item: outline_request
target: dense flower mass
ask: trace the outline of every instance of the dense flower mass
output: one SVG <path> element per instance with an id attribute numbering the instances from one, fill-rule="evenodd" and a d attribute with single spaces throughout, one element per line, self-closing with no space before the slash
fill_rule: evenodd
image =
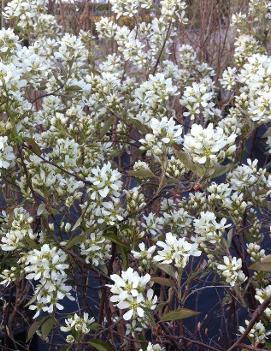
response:
<path id="1" fill-rule="evenodd" d="M 44 244 L 40 250 L 35 249 L 29 252 L 29 255 L 21 261 L 25 263 L 26 279 L 30 280 L 39 281 L 39 283 L 36 287 L 35 292 L 36 303 L 28 307 L 33 310 L 37 310 L 34 318 L 38 316 L 42 310 L 51 313 L 55 307 L 61 311 L 64 307 L 57 301 L 62 299 L 66 296 L 72 300 L 73 298 L 70 293 L 72 287 L 67 285 L 66 286 L 67 275 L 65 271 L 70 267 L 66 262 L 67 258 L 66 254 L 60 249 L 58 251 L 56 247 L 51 247 L 47 244 Z"/>
<path id="2" fill-rule="evenodd" d="M 197 244 L 192 244 L 188 242 L 183 238 L 178 239 L 177 237 L 172 235 L 172 233 L 168 233 L 167 232 L 165 242 L 158 241 L 156 245 L 162 248 L 154 258 L 154 260 L 163 264 L 172 264 L 179 269 L 183 269 L 186 265 L 188 261 L 190 256 L 200 256 L 201 252 L 197 248 Z"/>
<path id="3" fill-rule="evenodd" d="M 28 329 L 25 349 L 29 349 L 32 336 L 36 334 L 53 349 L 82 351 L 87 349 L 137 351 L 193 350 L 198 347 L 221 350 L 270 348 L 271 296 L 270 207 L 271 183 L 270 167 L 271 139 L 271 58 L 270 54 L 271 12 L 270 1 L 250 0 L 248 6 L 234 5 L 238 11 L 230 18 L 233 4 L 206 6 L 205 2 L 177 0 L 112 0 L 104 4 L 76 1 L 11 0 L 2 2 L 0 40 L 0 178 L 1 185 L 0 246 L 1 331 L 7 347 L 23 348 L 14 338 L 21 324 Z M 213 307 L 207 315 L 201 303 L 204 299 Z M 213 337 L 209 323 L 222 329 Z M 191 316 L 189 325 L 181 320 Z"/>
<path id="4" fill-rule="evenodd" d="M 147 286 L 150 282 L 150 275 L 148 274 L 141 276 L 135 270 L 134 272 L 132 268 L 128 268 L 126 271 L 122 271 L 121 276 L 114 274 L 110 276 L 114 283 L 115 284 L 109 285 L 112 295 L 110 299 L 119 309 L 123 309 L 127 310 L 123 316 L 124 320 L 139 319 L 144 319 L 146 312 L 150 311 L 155 309 L 157 300 L 157 296 L 155 296 L 153 290 Z"/>
<path id="5" fill-rule="evenodd" d="M 234 144 L 236 137 L 234 133 L 229 137 L 224 133 L 223 129 L 219 127 L 215 128 L 211 122 L 205 130 L 201 125 L 193 124 L 191 130 L 190 134 L 186 135 L 184 139 L 184 148 L 191 156 L 194 162 L 201 164 L 213 165 L 223 161 L 228 156 L 232 156 L 236 149 L 236 145 Z"/>

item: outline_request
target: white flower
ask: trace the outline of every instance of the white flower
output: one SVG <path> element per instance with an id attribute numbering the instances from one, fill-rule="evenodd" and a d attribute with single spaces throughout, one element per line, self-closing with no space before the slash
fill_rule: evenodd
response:
<path id="1" fill-rule="evenodd" d="M 81 317 L 76 313 L 75 313 L 69 318 L 65 319 L 65 326 L 60 326 L 60 330 L 67 333 L 71 332 L 73 334 L 67 336 L 67 342 L 71 343 L 75 341 L 75 337 L 79 339 L 81 339 L 80 338 L 82 334 L 84 335 L 89 333 L 93 324 L 95 321 L 94 317 L 90 318 L 89 317 L 88 313 L 83 313 L 83 316 Z"/>
<path id="2" fill-rule="evenodd" d="M 105 263 L 111 256 L 111 243 L 104 237 L 102 232 L 93 233 L 92 234 L 81 243 L 80 248 L 81 255 L 84 256 L 87 263 L 91 263 L 95 266 L 98 266 Z"/>
<path id="3" fill-rule="evenodd" d="M 127 310 L 123 316 L 124 319 L 126 320 L 142 318 L 145 316 L 145 309 L 151 310 L 155 308 L 157 297 L 153 295 L 153 290 L 148 287 L 151 278 L 149 274 L 142 276 L 139 275 L 138 272 L 129 267 L 126 271 L 122 271 L 120 276 L 116 274 L 111 275 L 110 278 L 113 280 L 114 284 L 108 285 L 112 294 L 113 294 L 110 299 L 119 309 L 123 309 Z"/>
<path id="4" fill-rule="evenodd" d="M 3 251 L 10 251 L 19 250 L 28 247 L 27 241 L 23 242 L 25 238 L 35 239 L 37 235 L 33 233 L 31 226 L 33 219 L 27 211 L 20 207 L 14 209 L 13 213 L 13 217 L 9 215 L 5 220 L 12 220 L 11 224 L 1 228 L 0 233 L 2 237 L 0 246 Z"/>
<path id="5" fill-rule="evenodd" d="M 234 67 L 228 67 L 223 73 L 221 81 L 221 85 L 228 90 L 232 90 L 235 87 L 237 78 L 237 69 Z"/>
<path id="6" fill-rule="evenodd" d="M 218 270 L 220 270 L 222 275 L 225 279 L 227 283 L 229 283 L 232 287 L 239 284 L 243 283 L 247 278 L 244 274 L 242 270 L 242 261 L 240 258 L 238 259 L 235 257 L 232 258 L 227 256 L 223 256 L 224 264 L 218 264 L 217 266 Z"/>
<path id="7" fill-rule="evenodd" d="M 181 0 L 162 0 L 161 3 L 161 13 L 162 17 L 168 18 L 174 20 L 174 16 L 177 15 L 177 16 L 184 24 L 187 23 L 187 20 L 185 11 L 187 7 L 187 5 L 185 1 Z"/>
<path id="8" fill-rule="evenodd" d="M 152 129 L 152 133 L 145 134 L 145 139 L 140 139 L 140 143 L 143 145 L 140 148 L 143 150 L 147 150 L 147 155 L 155 154 L 156 155 L 161 155 L 165 152 L 170 150 L 170 147 L 176 144 L 180 144 L 182 140 L 182 127 L 176 124 L 173 118 L 168 119 L 167 117 L 163 117 L 161 120 L 155 119 L 157 118 L 152 118 L 150 122 L 150 128 Z"/>
<path id="9" fill-rule="evenodd" d="M 138 12 L 140 8 L 150 8 L 152 4 L 152 0 L 110 0 L 110 2 L 112 6 L 112 10 L 115 14 L 116 12 L 117 18 L 118 18 L 122 16 L 126 16 L 131 17 L 135 16 Z"/>
<path id="10" fill-rule="evenodd" d="M 199 251 L 196 243 L 191 244 L 183 238 L 179 238 L 171 233 L 167 233 L 165 241 L 158 241 L 156 245 L 162 248 L 154 258 L 155 261 L 164 264 L 173 264 L 177 268 L 183 269 L 186 265 L 188 261 L 190 256 L 200 256 L 202 251 Z"/>
<path id="11" fill-rule="evenodd" d="M 149 79 L 141 84 L 135 91 L 135 99 L 138 105 L 140 105 L 145 108 L 143 109 L 150 114 L 156 117 L 158 117 L 154 114 L 158 113 L 160 116 L 160 112 L 164 112 L 166 110 L 162 107 L 165 107 L 169 101 L 170 97 L 178 95 L 177 88 L 173 83 L 172 79 L 167 77 L 162 73 L 158 73 L 155 75 L 150 75 Z"/>
<path id="12" fill-rule="evenodd" d="M 143 266 L 146 266 L 151 264 L 154 252 L 155 252 L 156 248 L 156 246 L 152 246 L 148 248 L 147 249 L 144 242 L 142 242 L 138 244 L 139 251 L 132 250 L 131 252 L 134 257 L 135 258 L 141 262 L 139 263 Z"/>
<path id="13" fill-rule="evenodd" d="M 163 228 L 164 220 L 162 217 L 158 217 L 158 216 L 151 212 L 149 214 L 145 216 L 145 215 L 143 216 L 145 223 L 143 221 L 142 225 L 148 234 L 149 233 L 154 236 L 161 232 L 162 228 Z"/>
<path id="14" fill-rule="evenodd" d="M 218 222 L 214 213 L 209 211 L 205 212 L 201 212 L 200 214 L 200 218 L 198 219 L 194 219 L 194 221 L 195 233 L 199 235 L 198 240 L 200 243 L 201 241 L 206 242 L 206 244 L 210 243 L 214 244 L 220 241 L 225 231 L 230 225 L 230 224 L 226 225 L 227 220 L 223 217 L 220 222 Z"/>
<path id="15" fill-rule="evenodd" d="M 184 140 L 184 148 L 189 154 L 192 158 L 194 162 L 201 164 L 206 164 L 207 162 L 211 165 L 213 165 L 223 161 L 226 156 L 231 156 L 237 148 L 234 143 L 236 138 L 236 134 L 231 134 L 230 136 L 226 136 L 223 131 L 220 127 L 215 128 L 211 122 L 205 130 L 201 125 L 197 124 L 193 124 L 191 130 L 190 134 L 185 135 Z"/>
<path id="16" fill-rule="evenodd" d="M 251 243 L 247 244 L 247 251 L 250 256 L 250 258 L 253 262 L 258 261 L 265 257 L 265 250 L 261 248 L 261 246 L 255 243 Z"/>
<path id="17" fill-rule="evenodd" d="M 214 102 L 212 102 L 215 96 L 208 81 L 203 80 L 199 83 L 193 82 L 191 86 L 187 86 L 184 91 L 183 95 L 181 99 L 181 102 L 187 110 L 187 112 L 184 112 L 184 116 L 190 116 L 193 121 L 201 112 L 207 118 L 214 114 Z"/>
<path id="18" fill-rule="evenodd" d="M 105 198 L 108 196 L 119 197 L 121 188 L 122 187 L 121 174 L 117 170 L 113 170 L 111 165 L 109 162 L 102 167 L 99 167 L 91 169 L 91 175 L 86 179 L 93 184 L 91 188 L 91 199 L 94 200 L 98 198 Z"/>
<path id="19" fill-rule="evenodd" d="M 63 299 L 66 295 L 69 299 L 73 299 L 69 293 L 72 288 L 66 285 L 67 275 L 65 271 L 69 268 L 67 261 L 67 255 L 60 249 L 45 244 L 38 250 L 36 249 L 29 251 L 25 258 L 25 265 L 24 269 L 26 274 L 26 279 L 31 280 L 40 281 L 36 288 L 34 296 L 37 304 L 33 304 L 28 307 L 32 310 L 38 310 L 33 318 L 35 318 L 39 315 L 41 310 L 51 313 L 55 307 L 58 309 L 62 310 L 63 306 L 57 301 Z"/>
<path id="20" fill-rule="evenodd" d="M 12 167 L 13 162 L 15 159 L 16 158 L 14 154 L 13 149 L 9 144 L 8 146 L 8 140 L 7 136 L 0 136 L 0 170 L 1 168 L 8 169 L 11 165 Z"/>
<path id="21" fill-rule="evenodd" d="M 232 189 L 246 194 L 251 200 L 258 203 L 262 201 L 270 194 L 269 179 L 266 173 L 266 169 L 258 168 L 258 159 L 253 160 L 247 159 L 247 165 L 244 164 L 235 168 L 233 171 L 228 174 L 227 178 L 229 179 Z"/>
<path id="22" fill-rule="evenodd" d="M 264 325 L 261 321 L 260 321 L 256 323 L 250 331 L 248 335 L 248 337 L 252 339 L 253 343 L 253 344 L 257 345 L 260 344 L 264 344 L 267 339 L 268 339 L 269 335 L 271 335 L 271 331 L 267 331 Z M 242 333 L 242 335 L 245 331 L 247 329 L 241 326 L 239 328 L 240 333 Z M 250 321 L 246 320 L 245 321 L 246 326 L 248 326 L 249 322 Z"/>
<path id="23" fill-rule="evenodd" d="M 159 344 L 153 344 L 149 342 L 147 347 L 146 351 L 165 351 L 165 348 L 160 346 Z M 141 351 L 143 351 L 143 349 L 138 350 Z"/>

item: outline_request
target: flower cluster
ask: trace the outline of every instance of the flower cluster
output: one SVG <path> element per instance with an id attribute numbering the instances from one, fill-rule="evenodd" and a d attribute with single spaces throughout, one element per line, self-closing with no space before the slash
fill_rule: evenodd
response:
<path id="1" fill-rule="evenodd" d="M 146 351 L 163 351 L 166 349 L 162 347 L 158 344 L 151 344 L 149 341 Z M 143 351 L 143 349 L 138 350 L 141 351 Z"/>
<path id="2" fill-rule="evenodd" d="M 24 242 L 24 238 L 35 239 L 37 235 L 33 233 L 32 226 L 33 219 L 27 211 L 23 208 L 15 208 L 12 216 L 5 216 L 5 222 L 12 220 L 10 226 L 5 225 L 8 228 L 1 228 L 1 249 L 4 251 L 10 251 L 19 250 L 27 246 L 27 241 Z"/>
<path id="3" fill-rule="evenodd" d="M 236 149 L 235 141 L 236 135 L 232 133 L 230 137 L 226 135 L 223 130 L 219 127 L 214 128 L 214 124 L 210 123 L 207 128 L 203 128 L 200 124 L 193 124 L 191 129 L 190 134 L 185 135 L 184 140 L 184 148 L 188 153 L 191 157 L 194 162 L 201 164 L 205 164 L 211 166 L 223 162 L 226 157 L 231 157 L 234 153 Z"/>
<path id="4" fill-rule="evenodd" d="M 155 261 L 164 264 L 172 264 L 178 269 L 183 269 L 186 265 L 188 261 L 190 256 L 196 256 L 196 257 L 201 255 L 201 251 L 199 251 L 196 243 L 191 244 L 183 238 L 178 238 L 171 233 L 167 233 L 166 236 L 165 242 L 161 241 L 157 241 L 157 246 L 162 248 L 154 258 Z"/>
<path id="5" fill-rule="evenodd" d="M 20 306 L 29 306 L 34 320 L 29 335 L 38 326 L 37 334 L 47 341 L 48 334 L 66 333 L 66 344 L 63 348 L 79 350 L 88 346 L 107 349 L 142 349 L 149 351 L 162 351 L 176 348 L 174 335 L 164 338 L 165 334 L 180 330 L 179 313 L 196 314 L 187 309 L 186 303 L 191 295 L 219 286 L 223 291 L 223 312 L 234 300 L 235 319 L 245 326 L 244 310 L 252 311 L 270 298 L 270 248 L 266 245 L 269 233 L 271 182 L 269 155 L 271 148 L 270 126 L 271 112 L 270 1 L 250 0 L 246 13 L 234 15 L 229 30 L 213 32 L 211 20 L 222 10 L 218 7 L 214 13 L 203 3 L 180 0 L 109 0 L 108 4 L 92 6 L 98 14 L 89 20 L 90 5 L 72 1 L 22 0 L 8 0 L 2 11 L 2 28 L 0 32 L 0 169 L 1 195 L 0 236 L 0 272 L 3 306 L 9 318 L 3 318 L 3 330 L 11 331 L 12 323 L 22 318 L 27 325 L 31 318 Z M 256 347 L 268 341 L 267 320 L 271 319 L 271 308 L 267 305 L 263 318 L 258 320 L 250 331 L 249 339 Z M 209 335 L 200 335 L 204 324 L 196 319 L 195 329 L 202 343 Z M 202 16 L 200 29 L 208 22 L 208 36 L 198 32 L 198 15 Z M 85 19 L 92 24 L 89 31 L 76 28 Z M 227 7 L 220 23 L 226 23 L 231 9 Z M 65 297 L 71 300 L 72 308 L 66 308 Z M 183 327 L 183 337 L 189 336 L 189 331 Z M 205 22 L 205 12 L 212 12 Z M 75 17 L 66 14 L 75 10 Z M 262 152 L 256 160 L 257 149 Z M 100 16 L 104 8 L 107 16 Z M 91 316 L 97 316 L 98 324 Z"/>
<path id="6" fill-rule="evenodd" d="M 9 145 L 8 144 L 8 140 L 7 136 L 2 137 L 1 135 L 0 140 L 0 169 L 7 169 L 12 166 L 13 162 L 15 158 L 14 151 L 13 153 L 13 148 Z"/>
<path id="7" fill-rule="evenodd" d="M 127 0 L 129 1 L 121 0 L 110 0 L 110 2 L 112 6 L 112 11 L 116 14 L 117 18 L 124 16 L 132 17 L 138 13 L 139 8 L 146 8 L 146 9 L 150 8 L 152 4 L 152 0 L 139 0 L 135 1 Z"/>
<path id="8" fill-rule="evenodd" d="M 248 335 L 254 345 L 257 345 L 265 343 L 265 342 L 271 334 L 271 332 L 266 330 L 265 326 L 264 325 L 261 321 L 258 321 L 250 331 Z M 241 326 L 239 328 L 240 333 L 244 333 L 246 329 L 245 327 Z M 246 320 L 245 321 L 246 326 L 248 326 L 249 322 L 250 321 Z"/>
<path id="9" fill-rule="evenodd" d="M 68 335 L 67 334 L 66 341 L 69 343 L 74 343 L 75 341 L 79 341 L 83 334 L 84 335 L 85 335 L 89 333 L 92 327 L 95 320 L 92 316 L 90 319 L 88 313 L 83 313 L 83 317 L 81 317 L 76 313 L 75 313 L 69 318 L 65 319 L 65 326 L 61 326 L 60 330 L 66 333 L 72 333 Z"/>
<path id="10" fill-rule="evenodd" d="M 194 225 L 196 234 L 198 234 L 198 240 L 203 243 L 202 244 L 206 243 L 210 243 L 214 244 L 219 243 L 225 231 L 230 225 L 226 225 L 227 220 L 223 217 L 220 222 L 218 222 L 214 213 L 209 211 L 206 212 L 201 212 L 199 218 L 194 220 Z"/>
<path id="11" fill-rule="evenodd" d="M 35 304 L 31 304 L 29 308 L 36 311 L 34 318 L 36 318 L 42 311 L 52 313 L 55 308 L 61 310 L 65 307 L 58 302 L 67 296 L 70 300 L 74 300 L 70 293 L 72 286 L 66 285 L 67 277 L 66 270 L 70 267 L 67 263 L 67 255 L 62 250 L 55 247 L 51 247 L 47 244 L 45 244 L 39 249 L 41 250 L 34 249 L 28 253 L 27 257 L 21 259 L 21 261 L 25 266 L 26 279 L 40 282 L 35 289 Z"/>
<path id="12" fill-rule="evenodd" d="M 155 309 L 157 300 L 157 296 L 154 295 L 154 291 L 148 286 L 151 278 L 149 274 L 143 275 L 145 276 L 140 276 L 136 270 L 135 272 L 132 268 L 128 268 L 126 271 L 122 271 L 120 276 L 116 274 L 110 276 L 114 284 L 109 284 L 110 290 L 112 295 L 110 299 L 119 309 L 129 310 L 122 316 L 126 320 L 137 319 L 141 319 L 146 318 L 146 311 L 151 311 Z"/>
<path id="13" fill-rule="evenodd" d="M 162 155 L 168 150 L 168 153 L 172 145 L 176 144 L 180 144 L 182 139 L 181 134 L 182 136 L 182 127 L 176 124 L 173 118 L 168 119 L 167 117 L 163 117 L 161 121 L 157 120 L 159 119 L 152 118 L 150 122 L 150 126 L 153 132 L 146 134 L 145 139 L 141 139 L 140 141 L 142 145 L 141 148 L 142 150 L 146 150 L 148 155 L 152 155 L 153 154 L 157 156 Z"/>
<path id="14" fill-rule="evenodd" d="M 221 271 L 222 276 L 225 278 L 226 282 L 230 284 L 232 286 L 243 283 L 247 278 L 244 274 L 242 270 L 242 260 L 239 258 L 238 260 L 236 257 L 230 258 L 228 256 L 224 256 L 223 258 L 224 264 L 219 264 L 217 267 L 219 271 Z"/>

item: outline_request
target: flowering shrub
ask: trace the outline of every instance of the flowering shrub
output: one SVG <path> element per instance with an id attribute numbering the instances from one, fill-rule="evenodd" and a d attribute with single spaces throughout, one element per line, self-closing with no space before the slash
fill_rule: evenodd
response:
<path id="1" fill-rule="evenodd" d="M 5 27 L 0 30 L 0 139 L 1 213 L 0 242 L 1 264 L 0 271 L 3 308 L 2 328 L 17 350 L 14 326 L 21 318 L 28 331 L 24 349 L 35 335 L 61 350 L 130 350 L 151 351 L 180 350 L 258 350 L 270 347 L 271 300 L 270 205 L 271 184 L 270 165 L 254 158 L 253 149 L 257 134 L 262 130 L 267 160 L 271 149 L 271 106 L 270 1 L 251 0 L 247 13 L 234 14 L 231 25 L 236 37 L 232 64 L 219 76 L 214 67 L 202 62 L 192 47 L 183 41 L 182 31 L 189 22 L 186 0 L 139 1 L 110 0 L 113 17 L 102 17 L 96 26 L 95 34 L 81 30 L 78 35 L 66 32 L 58 23 L 57 16 L 48 13 L 48 0 L 9 0 L 2 11 Z M 207 288 L 216 291 L 221 313 L 229 325 L 226 338 L 208 335 L 209 317 L 200 302 L 193 303 Z M 130 18 L 129 27 L 121 21 L 124 16 Z M 102 44 L 106 46 L 106 54 L 99 49 Z"/>

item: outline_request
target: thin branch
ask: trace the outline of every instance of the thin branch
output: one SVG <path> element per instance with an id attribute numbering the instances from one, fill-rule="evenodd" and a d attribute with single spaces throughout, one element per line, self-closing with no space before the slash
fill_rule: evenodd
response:
<path id="1" fill-rule="evenodd" d="M 251 330 L 260 317 L 271 302 L 271 297 L 269 297 L 256 309 L 252 315 L 252 318 L 249 323 L 245 331 L 239 338 L 227 351 L 231 351 L 238 347 L 249 334 Z"/>
<path id="2" fill-rule="evenodd" d="M 263 348 L 260 348 L 244 344 L 241 344 L 237 345 L 244 349 L 255 351 L 271 351 Z"/>

